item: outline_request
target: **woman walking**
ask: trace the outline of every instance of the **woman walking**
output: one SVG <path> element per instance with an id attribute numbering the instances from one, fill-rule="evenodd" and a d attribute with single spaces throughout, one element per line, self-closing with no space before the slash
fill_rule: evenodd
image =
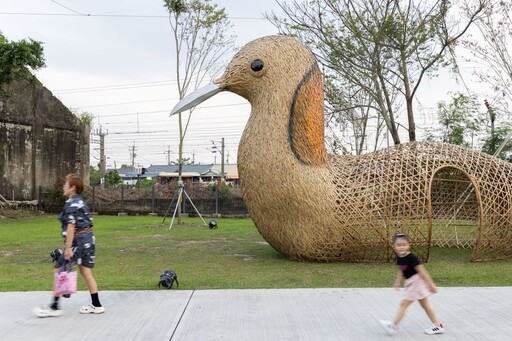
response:
<path id="1" fill-rule="evenodd" d="M 71 261 L 77 264 L 81 275 L 84 279 L 91 296 L 92 303 L 81 307 L 79 312 L 85 314 L 101 314 L 106 310 L 100 303 L 96 281 L 92 273 L 95 262 L 95 237 L 92 229 L 93 225 L 93 221 L 89 209 L 81 196 L 84 188 L 82 179 L 78 176 L 70 174 L 66 177 L 66 181 L 63 188 L 63 195 L 68 198 L 60 215 L 59 219 L 62 225 L 62 235 L 64 239 L 64 252 L 54 264 L 54 274 L 58 273 L 66 261 Z M 40 317 L 52 317 L 61 316 L 64 312 L 60 309 L 59 302 L 60 296 L 55 295 L 50 305 L 46 307 L 39 307 L 34 309 L 34 313 Z"/>

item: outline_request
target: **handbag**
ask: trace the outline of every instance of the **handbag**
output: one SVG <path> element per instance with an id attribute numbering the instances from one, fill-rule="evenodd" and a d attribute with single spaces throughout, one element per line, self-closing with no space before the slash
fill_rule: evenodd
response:
<path id="1" fill-rule="evenodd" d="M 59 272 L 55 274 L 54 279 L 53 293 L 57 296 L 73 294 L 77 292 L 77 272 L 72 270 L 71 262 L 65 261 Z"/>

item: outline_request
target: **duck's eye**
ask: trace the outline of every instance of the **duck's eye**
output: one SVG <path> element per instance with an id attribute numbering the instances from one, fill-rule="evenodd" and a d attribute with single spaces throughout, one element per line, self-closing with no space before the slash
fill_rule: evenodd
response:
<path id="1" fill-rule="evenodd" d="M 258 60 L 254 60 L 251 64 L 251 69 L 256 72 L 257 72 L 262 70 L 264 66 L 263 62 L 261 60 L 257 59 Z"/>

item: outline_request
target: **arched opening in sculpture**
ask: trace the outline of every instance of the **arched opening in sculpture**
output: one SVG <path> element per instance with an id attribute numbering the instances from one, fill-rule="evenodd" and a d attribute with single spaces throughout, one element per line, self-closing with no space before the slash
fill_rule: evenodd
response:
<path id="1" fill-rule="evenodd" d="M 482 214 L 480 193 L 474 182 L 467 173 L 457 168 L 448 166 L 444 166 L 435 171 L 430 183 L 429 198 L 429 219 L 431 235 L 431 246 L 442 247 L 454 247 L 464 249 L 473 249 L 473 257 L 474 255 L 478 239 L 481 234 L 482 224 Z"/>

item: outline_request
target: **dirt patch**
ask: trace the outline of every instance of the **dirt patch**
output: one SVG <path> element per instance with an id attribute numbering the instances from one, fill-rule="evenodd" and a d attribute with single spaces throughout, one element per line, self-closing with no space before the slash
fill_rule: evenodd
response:
<path id="1" fill-rule="evenodd" d="M 33 210 L 27 209 L 15 209 L 17 210 L 11 209 L 0 209 L 0 220 L 7 219 L 13 219 L 32 218 L 36 218 L 46 214 L 42 211 Z"/>
<path id="2" fill-rule="evenodd" d="M 0 251 L 0 257 L 10 257 L 14 256 L 15 252 L 16 251 Z"/>

